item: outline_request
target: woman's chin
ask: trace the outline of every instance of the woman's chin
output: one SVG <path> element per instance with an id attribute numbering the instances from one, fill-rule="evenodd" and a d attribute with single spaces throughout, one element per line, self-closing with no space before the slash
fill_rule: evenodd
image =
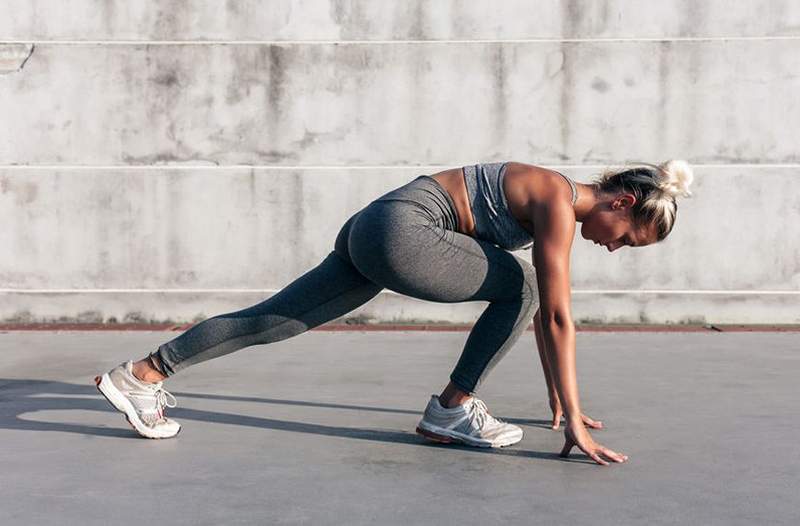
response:
<path id="1" fill-rule="evenodd" d="M 580 229 L 580 233 L 583 239 L 589 240 L 593 240 L 592 239 L 587 233 L 586 222 L 582 222 L 581 225 Z"/>

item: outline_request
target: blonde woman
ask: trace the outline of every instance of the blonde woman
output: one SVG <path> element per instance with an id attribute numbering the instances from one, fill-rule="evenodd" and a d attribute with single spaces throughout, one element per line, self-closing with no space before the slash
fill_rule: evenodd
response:
<path id="1" fill-rule="evenodd" d="M 163 387 L 163 381 L 195 363 L 222 356 L 248 346 L 275 343 L 340 317 L 369 301 L 385 288 L 413 297 L 439 302 L 489 301 L 489 305 L 475 323 L 447 383 L 439 395 L 432 395 L 415 430 L 431 440 L 485 447 L 506 447 L 522 439 L 521 428 L 491 416 L 484 402 L 474 394 L 483 380 L 533 320 L 553 414 L 553 428 L 557 430 L 563 412 L 566 423 L 563 457 L 576 446 L 600 465 L 627 461 L 627 456 L 595 442 L 587 429 L 602 426 L 581 412 L 575 366 L 575 331 L 570 308 L 570 254 L 577 222 L 581 224 L 581 237 L 612 252 L 622 247 L 640 247 L 662 241 L 674 227 L 677 209 L 676 197 L 688 196 L 693 171 L 684 161 L 669 161 L 660 165 L 641 164 L 605 174 L 590 184 L 577 183 L 557 171 L 518 162 L 484 163 L 449 169 L 430 175 L 422 175 L 372 201 L 343 224 L 330 252 L 322 262 L 261 303 L 202 321 L 140 360 L 130 360 L 95 378 L 98 389 L 126 417 L 137 433 L 149 438 L 166 438 L 177 435 L 181 425 L 166 416 L 163 409 L 178 403 Z M 508 252 L 531 248 L 531 263 Z"/>

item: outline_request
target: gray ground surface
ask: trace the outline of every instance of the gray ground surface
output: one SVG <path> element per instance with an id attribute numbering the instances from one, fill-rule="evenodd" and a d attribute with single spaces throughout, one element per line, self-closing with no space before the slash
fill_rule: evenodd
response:
<path id="1" fill-rule="evenodd" d="M 255 346 L 184 370 L 164 384 L 178 399 L 179 406 L 167 413 L 185 426 L 177 438 L 158 441 L 138 438 L 123 419 L 97 392 L 91 378 L 126 359 L 140 356 L 177 333 L 11 332 L 0 335 L 0 524 L 138 524 L 155 519 L 164 524 L 762 524 L 798 524 L 800 516 L 796 502 L 800 464 L 797 378 L 800 364 L 800 337 L 795 333 L 695 334 L 578 334 L 579 383 L 585 412 L 604 421 L 607 429 L 594 432 L 595 439 L 630 456 L 629 464 L 600 467 L 581 454 L 564 461 L 555 455 L 562 444 L 562 433 L 547 429 L 548 407 L 532 333 L 526 333 L 478 392 L 493 413 L 523 426 L 523 442 L 502 451 L 432 445 L 413 432 L 430 394 L 442 389 L 467 333 L 310 333 L 270 346 Z"/>

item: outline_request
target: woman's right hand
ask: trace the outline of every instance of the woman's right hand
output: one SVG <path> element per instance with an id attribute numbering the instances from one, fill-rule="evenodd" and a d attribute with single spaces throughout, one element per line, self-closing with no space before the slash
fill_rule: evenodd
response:
<path id="1" fill-rule="evenodd" d="M 559 456 L 567 458 L 571 450 L 575 445 L 601 466 L 610 464 L 603 457 L 607 458 L 612 461 L 621 463 L 628 460 L 628 456 L 614 451 L 595 442 L 581 420 L 574 421 L 570 419 L 565 427 L 565 444 Z"/>

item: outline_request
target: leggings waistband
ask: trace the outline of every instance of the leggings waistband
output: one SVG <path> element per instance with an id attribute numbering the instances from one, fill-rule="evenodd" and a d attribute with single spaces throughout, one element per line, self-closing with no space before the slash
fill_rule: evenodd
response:
<path id="1" fill-rule="evenodd" d="M 420 175 L 411 181 L 377 198 L 372 202 L 387 201 L 397 201 L 406 202 L 424 209 L 433 221 L 444 228 L 453 231 L 457 230 L 458 218 L 455 204 L 452 198 L 445 188 L 437 181 L 428 175 Z"/>

